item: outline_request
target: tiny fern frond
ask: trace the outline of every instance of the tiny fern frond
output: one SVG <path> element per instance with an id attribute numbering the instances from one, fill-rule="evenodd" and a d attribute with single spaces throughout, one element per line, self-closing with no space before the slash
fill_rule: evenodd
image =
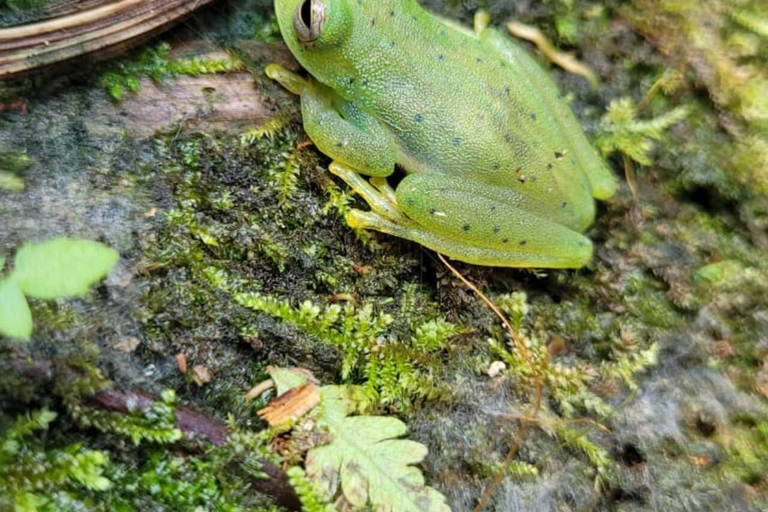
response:
<path id="1" fill-rule="evenodd" d="M 602 120 L 602 132 L 596 142 L 597 146 L 606 157 L 616 151 L 623 153 L 642 165 L 651 165 L 652 161 L 651 154 L 654 148 L 654 141 L 659 141 L 663 139 L 665 130 L 688 117 L 691 112 L 691 108 L 687 106 L 680 106 L 658 117 L 648 120 L 637 120 L 637 108 L 631 98 L 621 98 L 612 102 Z"/>

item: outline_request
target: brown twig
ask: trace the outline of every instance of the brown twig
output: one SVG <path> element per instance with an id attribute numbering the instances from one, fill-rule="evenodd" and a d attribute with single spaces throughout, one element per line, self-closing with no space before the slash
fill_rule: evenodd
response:
<path id="1" fill-rule="evenodd" d="M 447 268 L 469 288 L 488 306 L 501 321 L 509 333 L 521 357 L 532 371 L 534 375 L 534 385 L 535 385 L 533 406 L 531 408 L 531 413 L 521 417 L 521 427 L 514 445 L 507 453 L 500 469 L 486 488 L 472 512 L 479 512 L 487 505 L 489 500 L 500 484 L 518 453 L 527 434 L 529 426 L 535 422 L 540 409 L 543 390 L 543 383 L 540 373 L 535 367 L 523 339 L 511 325 L 506 317 L 492 301 L 448 262 L 442 254 L 437 253 L 440 260 Z"/>
<path id="2" fill-rule="evenodd" d="M 177 404 L 175 414 L 176 426 L 187 440 L 204 440 L 215 446 L 222 446 L 228 441 L 230 434 L 228 427 L 221 421 L 193 408 Z M 161 399 L 144 391 L 125 391 L 112 387 L 108 387 L 81 398 L 81 403 L 87 407 L 124 414 L 146 411 Z M 275 465 L 269 461 L 261 460 L 260 469 L 268 478 L 256 478 L 251 481 L 251 486 L 255 491 L 273 498 L 276 504 L 290 511 L 301 511 L 301 505 L 295 492 L 288 482 L 287 476 Z M 12 370 L 21 374 L 29 381 L 41 386 L 53 383 L 61 379 L 70 379 L 71 375 L 62 374 L 53 362 L 46 360 L 31 360 L 17 358 L 11 360 Z M 64 372 L 70 373 L 71 369 Z"/>

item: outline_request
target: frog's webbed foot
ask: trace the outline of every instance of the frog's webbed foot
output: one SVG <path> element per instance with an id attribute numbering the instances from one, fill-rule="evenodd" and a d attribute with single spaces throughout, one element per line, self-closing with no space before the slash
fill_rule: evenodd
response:
<path id="1" fill-rule="evenodd" d="M 410 222 L 399 211 L 395 192 L 388 184 L 386 178 L 371 178 L 370 182 L 353 169 L 335 161 L 329 165 L 330 172 L 340 178 L 366 201 L 373 211 L 369 213 L 372 220 L 374 216 L 393 223 L 406 224 Z M 365 226 L 355 226 L 350 219 L 350 226 L 368 229 L 376 229 L 375 227 Z M 359 213 L 365 213 L 358 210 L 353 210 L 353 218 Z"/>
<path id="2" fill-rule="evenodd" d="M 338 162 L 332 162 L 329 168 L 330 172 L 343 180 L 351 189 L 362 197 L 371 206 L 371 211 L 364 211 L 357 209 L 351 209 L 346 219 L 349 226 L 355 229 L 375 230 L 402 238 L 414 240 L 408 233 L 417 229 L 417 225 L 400 213 L 395 192 L 388 183 L 386 178 L 374 177 L 367 180 L 356 171 Z"/>

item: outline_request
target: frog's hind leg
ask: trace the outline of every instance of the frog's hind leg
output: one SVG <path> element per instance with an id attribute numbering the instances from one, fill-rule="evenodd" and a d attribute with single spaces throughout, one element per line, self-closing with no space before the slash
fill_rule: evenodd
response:
<path id="1" fill-rule="evenodd" d="M 510 68 L 522 82 L 527 90 L 534 91 L 549 108 L 554 123 L 552 128 L 559 131 L 561 136 L 568 144 L 568 152 L 587 176 L 594 197 L 603 200 L 613 197 L 616 187 L 616 181 L 611 172 L 591 145 L 571 109 L 561 98 L 556 84 L 524 49 L 499 31 L 489 27 L 490 19 L 489 15 L 483 11 L 478 11 L 475 16 L 475 30 L 480 39 L 489 45 L 511 64 Z M 561 153 L 565 157 L 566 150 Z"/>
<path id="2" fill-rule="evenodd" d="M 522 202 L 514 203 L 499 200 L 505 192 L 494 190 L 494 186 L 480 185 L 441 175 L 425 173 L 407 176 L 399 185 L 396 192 L 397 204 L 404 221 L 393 220 L 375 211 L 369 212 L 353 210 L 348 217 L 350 227 L 372 229 L 408 239 L 458 260 L 474 264 L 490 266 L 532 268 L 579 268 L 588 263 L 592 255 L 592 243 L 582 235 L 545 216 L 531 212 Z"/>

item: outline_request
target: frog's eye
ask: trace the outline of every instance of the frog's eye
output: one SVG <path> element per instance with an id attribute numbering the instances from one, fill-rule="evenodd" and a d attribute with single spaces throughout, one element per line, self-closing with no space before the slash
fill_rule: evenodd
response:
<path id="1" fill-rule="evenodd" d="M 308 46 L 314 43 L 321 35 L 325 21 L 326 13 L 326 6 L 324 0 L 304 0 L 297 5 L 293 21 L 295 31 L 300 42 Z"/>

